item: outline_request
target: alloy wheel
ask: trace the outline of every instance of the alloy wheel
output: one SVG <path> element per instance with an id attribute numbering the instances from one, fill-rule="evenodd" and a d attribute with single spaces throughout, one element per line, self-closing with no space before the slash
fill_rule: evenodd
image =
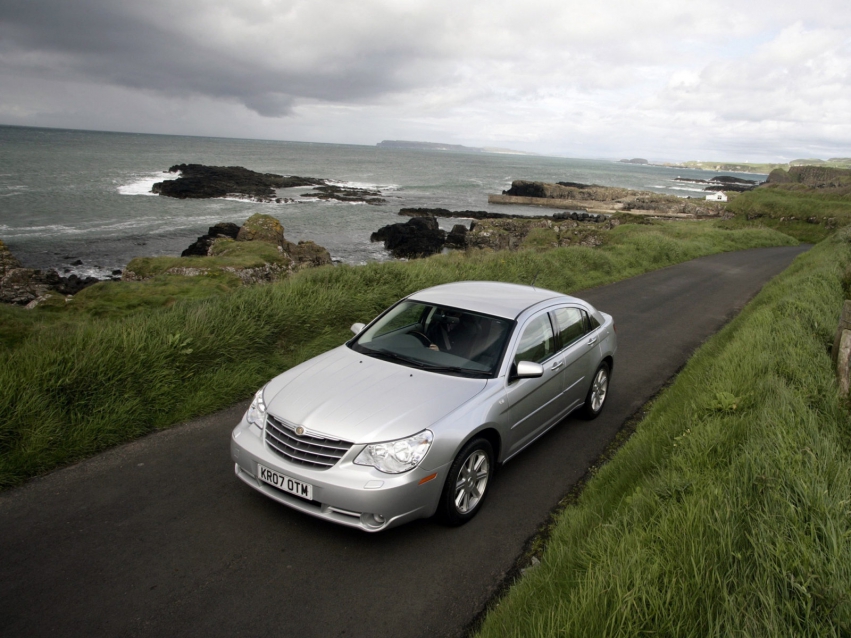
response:
<path id="1" fill-rule="evenodd" d="M 467 514 L 477 507 L 485 492 L 489 476 L 489 465 L 488 456 L 482 449 L 477 449 L 470 454 L 461 466 L 456 483 L 454 501 L 457 511 L 462 514 Z"/>
<path id="2" fill-rule="evenodd" d="M 591 392 L 591 404 L 593 412 L 598 412 L 602 407 L 606 399 L 608 384 L 608 375 L 605 369 L 601 367 L 598 371 L 594 379 Z"/>

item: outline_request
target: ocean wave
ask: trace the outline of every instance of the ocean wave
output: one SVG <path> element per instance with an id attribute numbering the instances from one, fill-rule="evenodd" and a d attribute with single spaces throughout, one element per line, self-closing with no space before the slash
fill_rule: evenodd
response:
<path id="1" fill-rule="evenodd" d="M 341 180 L 327 179 L 327 183 L 330 184 L 346 188 L 353 188 L 366 190 L 389 191 L 395 191 L 401 187 L 397 184 L 383 184 L 385 185 L 370 183 L 358 182 Z"/>
<path id="2" fill-rule="evenodd" d="M 153 185 L 158 182 L 176 179 L 181 175 L 177 174 L 164 172 L 156 172 L 135 176 L 135 181 L 122 185 L 118 187 L 118 192 L 123 195 L 134 195 L 157 196 L 157 194 L 151 192 Z"/>
<path id="3" fill-rule="evenodd" d="M 704 193 L 705 191 L 699 188 L 692 188 L 677 186 L 670 186 L 666 187 L 659 187 L 662 188 L 666 188 L 670 190 L 676 190 L 694 192 Z"/>

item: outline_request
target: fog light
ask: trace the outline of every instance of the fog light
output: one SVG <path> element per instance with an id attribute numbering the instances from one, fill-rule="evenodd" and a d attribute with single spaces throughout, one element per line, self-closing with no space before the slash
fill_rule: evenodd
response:
<path id="1" fill-rule="evenodd" d="M 385 522 L 385 517 L 379 514 L 367 513 L 363 513 L 361 516 L 361 521 L 364 526 L 371 528 L 377 528 L 383 526 Z"/>

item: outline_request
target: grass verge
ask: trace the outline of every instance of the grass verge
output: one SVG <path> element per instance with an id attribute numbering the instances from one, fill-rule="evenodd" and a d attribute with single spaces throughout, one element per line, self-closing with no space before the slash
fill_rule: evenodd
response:
<path id="1" fill-rule="evenodd" d="M 40 473 L 159 428 L 231 405 L 283 370 L 347 340 L 351 323 L 369 320 L 398 299 L 421 288 L 457 280 L 493 280 L 527 283 L 566 292 L 608 283 L 707 254 L 763 246 L 793 244 L 795 240 L 769 229 L 723 230 L 712 224 L 659 224 L 623 225 L 613 230 L 602 248 L 573 247 L 542 251 L 453 253 L 415 261 L 311 269 L 278 284 L 239 288 L 201 300 L 180 300 L 156 309 L 132 301 L 152 294 L 163 296 L 156 283 L 140 282 L 129 296 L 121 284 L 77 296 L 73 313 L 47 308 L 36 322 L 20 308 L 2 315 L 6 345 L 0 356 L 0 487 L 8 487 Z M 108 313 L 110 293 L 116 301 L 116 316 Z"/>
<path id="2" fill-rule="evenodd" d="M 842 272 L 851 264 L 851 231 L 846 228 L 798 258 L 789 269 L 767 286 L 735 320 L 700 349 L 671 387 L 658 398 L 634 435 L 588 484 L 578 501 L 561 514 L 538 566 L 528 571 L 486 616 L 478 636 L 609 636 L 660 635 L 715 636 L 847 636 L 851 631 L 851 423 L 847 400 L 839 396 L 829 354 L 842 300 L 851 293 Z"/>

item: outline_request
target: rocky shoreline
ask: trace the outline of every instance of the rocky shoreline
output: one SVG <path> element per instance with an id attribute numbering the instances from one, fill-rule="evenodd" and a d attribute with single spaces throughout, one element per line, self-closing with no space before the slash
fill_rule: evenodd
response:
<path id="1" fill-rule="evenodd" d="M 403 208 L 397 213 L 401 216 L 412 217 L 407 222 L 387 225 L 372 234 L 370 238 L 372 242 L 382 241 L 385 248 L 396 258 L 418 258 L 440 253 L 447 249 L 460 249 L 515 250 L 525 247 L 533 247 L 526 242 L 531 235 L 535 247 L 556 247 L 568 245 L 585 245 L 592 246 L 601 244 L 599 233 L 617 226 L 620 222 L 605 215 L 580 211 L 565 211 L 551 215 L 535 216 L 492 213 L 485 211 L 451 211 L 440 208 Z M 437 217 L 448 218 L 472 219 L 469 228 L 464 224 L 455 224 L 449 233 L 439 228 Z"/>
<path id="2" fill-rule="evenodd" d="M 501 195 L 488 195 L 488 202 L 494 204 L 508 204 L 556 208 L 608 215 L 625 212 L 637 215 L 674 219 L 681 218 L 692 219 L 718 217 L 723 213 L 723 207 L 703 199 L 685 199 L 672 195 L 664 195 L 648 191 L 637 191 L 624 188 L 564 182 L 552 183 L 521 180 L 514 180 L 510 189 L 503 191 Z"/>
<path id="3" fill-rule="evenodd" d="M 241 226 L 231 223 L 219 223 L 209 228 L 208 233 L 199 237 L 178 257 L 145 257 L 132 259 L 123 271 L 114 270 L 110 279 L 61 275 L 54 269 L 41 270 L 23 267 L 4 242 L 0 241 L 0 303 L 12 304 L 32 309 L 47 300 L 58 296 L 67 302 L 84 289 L 104 281 L 144 281 L 159 275 L 199 276 L 229 274 L 236 276 L 244 285 L 276 281 L 306 268 L 332 264 L 332 259 L 328 250 L 311 241 L 291 242 L 284 237 L 284 229 L 278 220 L 268 215 L 254 214 Z"/>
<path id="4" fill-rule="evenodd" d="M 102 280 L 93 277 L 80 277 L 75 274 L 67 276 L 60 275 L 55 269 L 42 270 L 23 267 L 11 252 L 2 240 L 0 240 L 0 303 L 5 303 L 33 307 L 49 296 L 54 294 L 67 297 L 76 294 L 85 288 Z"/>

